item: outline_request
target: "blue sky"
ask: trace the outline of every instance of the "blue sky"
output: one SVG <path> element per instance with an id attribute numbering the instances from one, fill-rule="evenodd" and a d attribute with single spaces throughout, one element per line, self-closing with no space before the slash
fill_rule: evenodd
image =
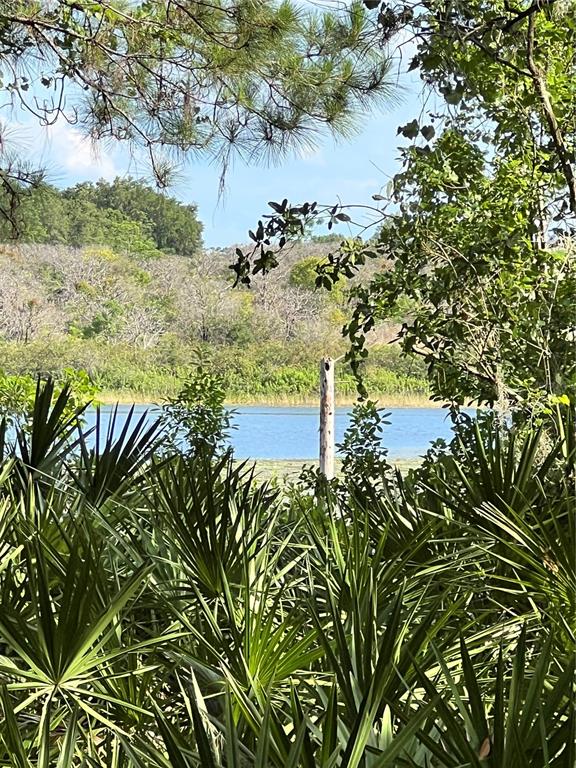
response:
<path id="1" fill-rule="evenodd" d="M 220 168 L 207 162 L 188 163 L 180 169 L 178 181 L 168 192 L 184 202 L 196 202 L 204 228 L 204 240 L 208 248 L 246 242 L 247 232 L 267 210 L 267 201 L 287 198 L 293 203 L 316 200 L 321 204 L 344 203 L 369 203 L 373 194 L 380 193 L 399 167 L 397 127 L 419 115 L 422 109 L 419 80 L 413 75 L 402 75 L 397 102 L 381 112 L 363 117 L 364 126 L 352 140 L 336 142 L 326 137 L 317 150 L 302 157 L 294 157 L 273 168 L 253 166 L 248 167 L 239 162 L 228 171 L 224 198 L 219 199 Z M 40 127 L 14 111 L 9 118 L 13 139 L 20 151 L 24 150 L 34 162 L 42 162 L 48 170 L 48 180 L 60 187 L 103 177 L 109 180 L 128 173 L 134 176 L 144 175 L 145 169 L 131 158 L 125 146 L 119 145 L 92 146 L 83 136 L 79 128 L 62 121 L 49 128 Z"/>

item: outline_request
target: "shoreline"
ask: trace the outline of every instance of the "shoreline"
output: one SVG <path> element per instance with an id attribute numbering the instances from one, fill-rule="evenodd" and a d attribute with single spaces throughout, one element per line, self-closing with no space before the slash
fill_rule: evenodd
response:
<path id="1" fill-rule="evenodd" d="M 318 459 L 306 459 L 302 460 L 296 459 L 235 459 L 235 463 L 239 465 L 245 463 L 254 464 L 257 477 L 261 480 L 279 479 L 284 481 L 295 480 L 305 466 L 318 467 Z M 389 458 L 389 463 L 404 475 L 410 470 L 418 468 L 422 462 L 422 456 L 415 456 L 411 458 Z M 341 459 L 336 456 L 335 467 L 337 476 L 341 474 Z"/>
<path id="2" fill-rule="evenodd" d="M 319 407 L 319 398 L 303 397 L 299 398 L 291 397 L 264 397 L 260 398 L 237 398 L 225 400 L 225 406 L 229 408 L 246 406 L 251 407 Z M 116 391 L 105 390 L 97 395 L 96 400 L 103 405 L 149 405 L 155 405 L 167 397 L 158 393 L 152 393 L 145 395 L 124 390 Z M 442 404 L 421 395 L 395 395 L 379 394 L 369 398 L 376 400 L 380 408 L 441 408 Z M 338 407 L 352 406 L 358 402 L 358 398 L 350 396 L 337 396 L 334 404 Z"/>

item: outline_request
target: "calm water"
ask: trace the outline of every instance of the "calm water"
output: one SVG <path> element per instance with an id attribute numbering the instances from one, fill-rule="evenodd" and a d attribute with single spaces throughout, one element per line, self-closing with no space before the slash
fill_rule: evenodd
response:
<path id="1" fill-rule="evenodd" d="M 309 407 L 286 407 L 238 406 L 234 420 L 237 428 L 230 434 L 237 458 L 272 459 L 312 459 L 318 456 L 318 438 L 319 420 L 318 409 Z M 384 427 L 383 440 L 388 449 L 390 458 L 412 458 L 423 454 L 431 441 L 438 438 L 451 439 L 450 423 L 445 411 L 439 408 L 400 408 L 390 410 L 389 425 Z M 349 422 L 349 408 L 338 408 L 336 414 L 336 442 L 340 441 Z M 119 432 L 129 411 L 129 406 L 120 406 L 115 432 Z M 149 410 L 151 421 L 154 417 L 153 406 L 139 405 L 134 408 L 136 417 Z M 112 406 L 101 407 L 105 427 L 112 410 Z M 88 426 L 92 426 L 94 422 L 94 413 L 90 411 L 87 415 Z"/>

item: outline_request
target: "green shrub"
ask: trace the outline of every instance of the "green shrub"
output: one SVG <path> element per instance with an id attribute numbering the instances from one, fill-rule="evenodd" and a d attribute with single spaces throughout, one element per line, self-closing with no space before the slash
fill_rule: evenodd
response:
<path id="1" fill-rule="evenodd" d="M 39 389 L 42 385 L 42 380 L 28 375 L 9 375 L 0 371 L 0 419 L 4 420 L 8 426 L 27 429 L 32 419 L 34 407 Z M 66 407 L 63 411 L 63 418 L 68 419 L 96 400 L 97 390 L 85 371 L 81 370 L 65 368 L 56 381 L 48 380 L 52 389 L 53 401 L 57 400 L 64 390 L 67 390 Z"/>
<path id="2" fill-rule="evenodd" d="M 183 445 L 193 453 L 206 452 L 211 456 L 223 452 L 232 424 L 233 412 L 225 408 L 226 390 L 222 377 L 208 366 L 205 361 L 201 361 L 185 376 L 176 395 L 167 399 L 163 404 L 163 414 L 162 418 L 172 446 Z"/>

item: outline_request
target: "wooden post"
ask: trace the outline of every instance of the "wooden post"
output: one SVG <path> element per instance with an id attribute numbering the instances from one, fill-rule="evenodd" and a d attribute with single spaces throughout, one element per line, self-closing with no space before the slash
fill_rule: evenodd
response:
<path id="1" fill-rule="evenodd" d="M 334 462 L 335 444 L 334 421 L 335 412 L 334 399 L 334 359 L 326 357 L 321 360 L 320 367 L 320 450 L 319 454 L 320 464 L 320 472 L 329 480 L 334 477 Z"/>

